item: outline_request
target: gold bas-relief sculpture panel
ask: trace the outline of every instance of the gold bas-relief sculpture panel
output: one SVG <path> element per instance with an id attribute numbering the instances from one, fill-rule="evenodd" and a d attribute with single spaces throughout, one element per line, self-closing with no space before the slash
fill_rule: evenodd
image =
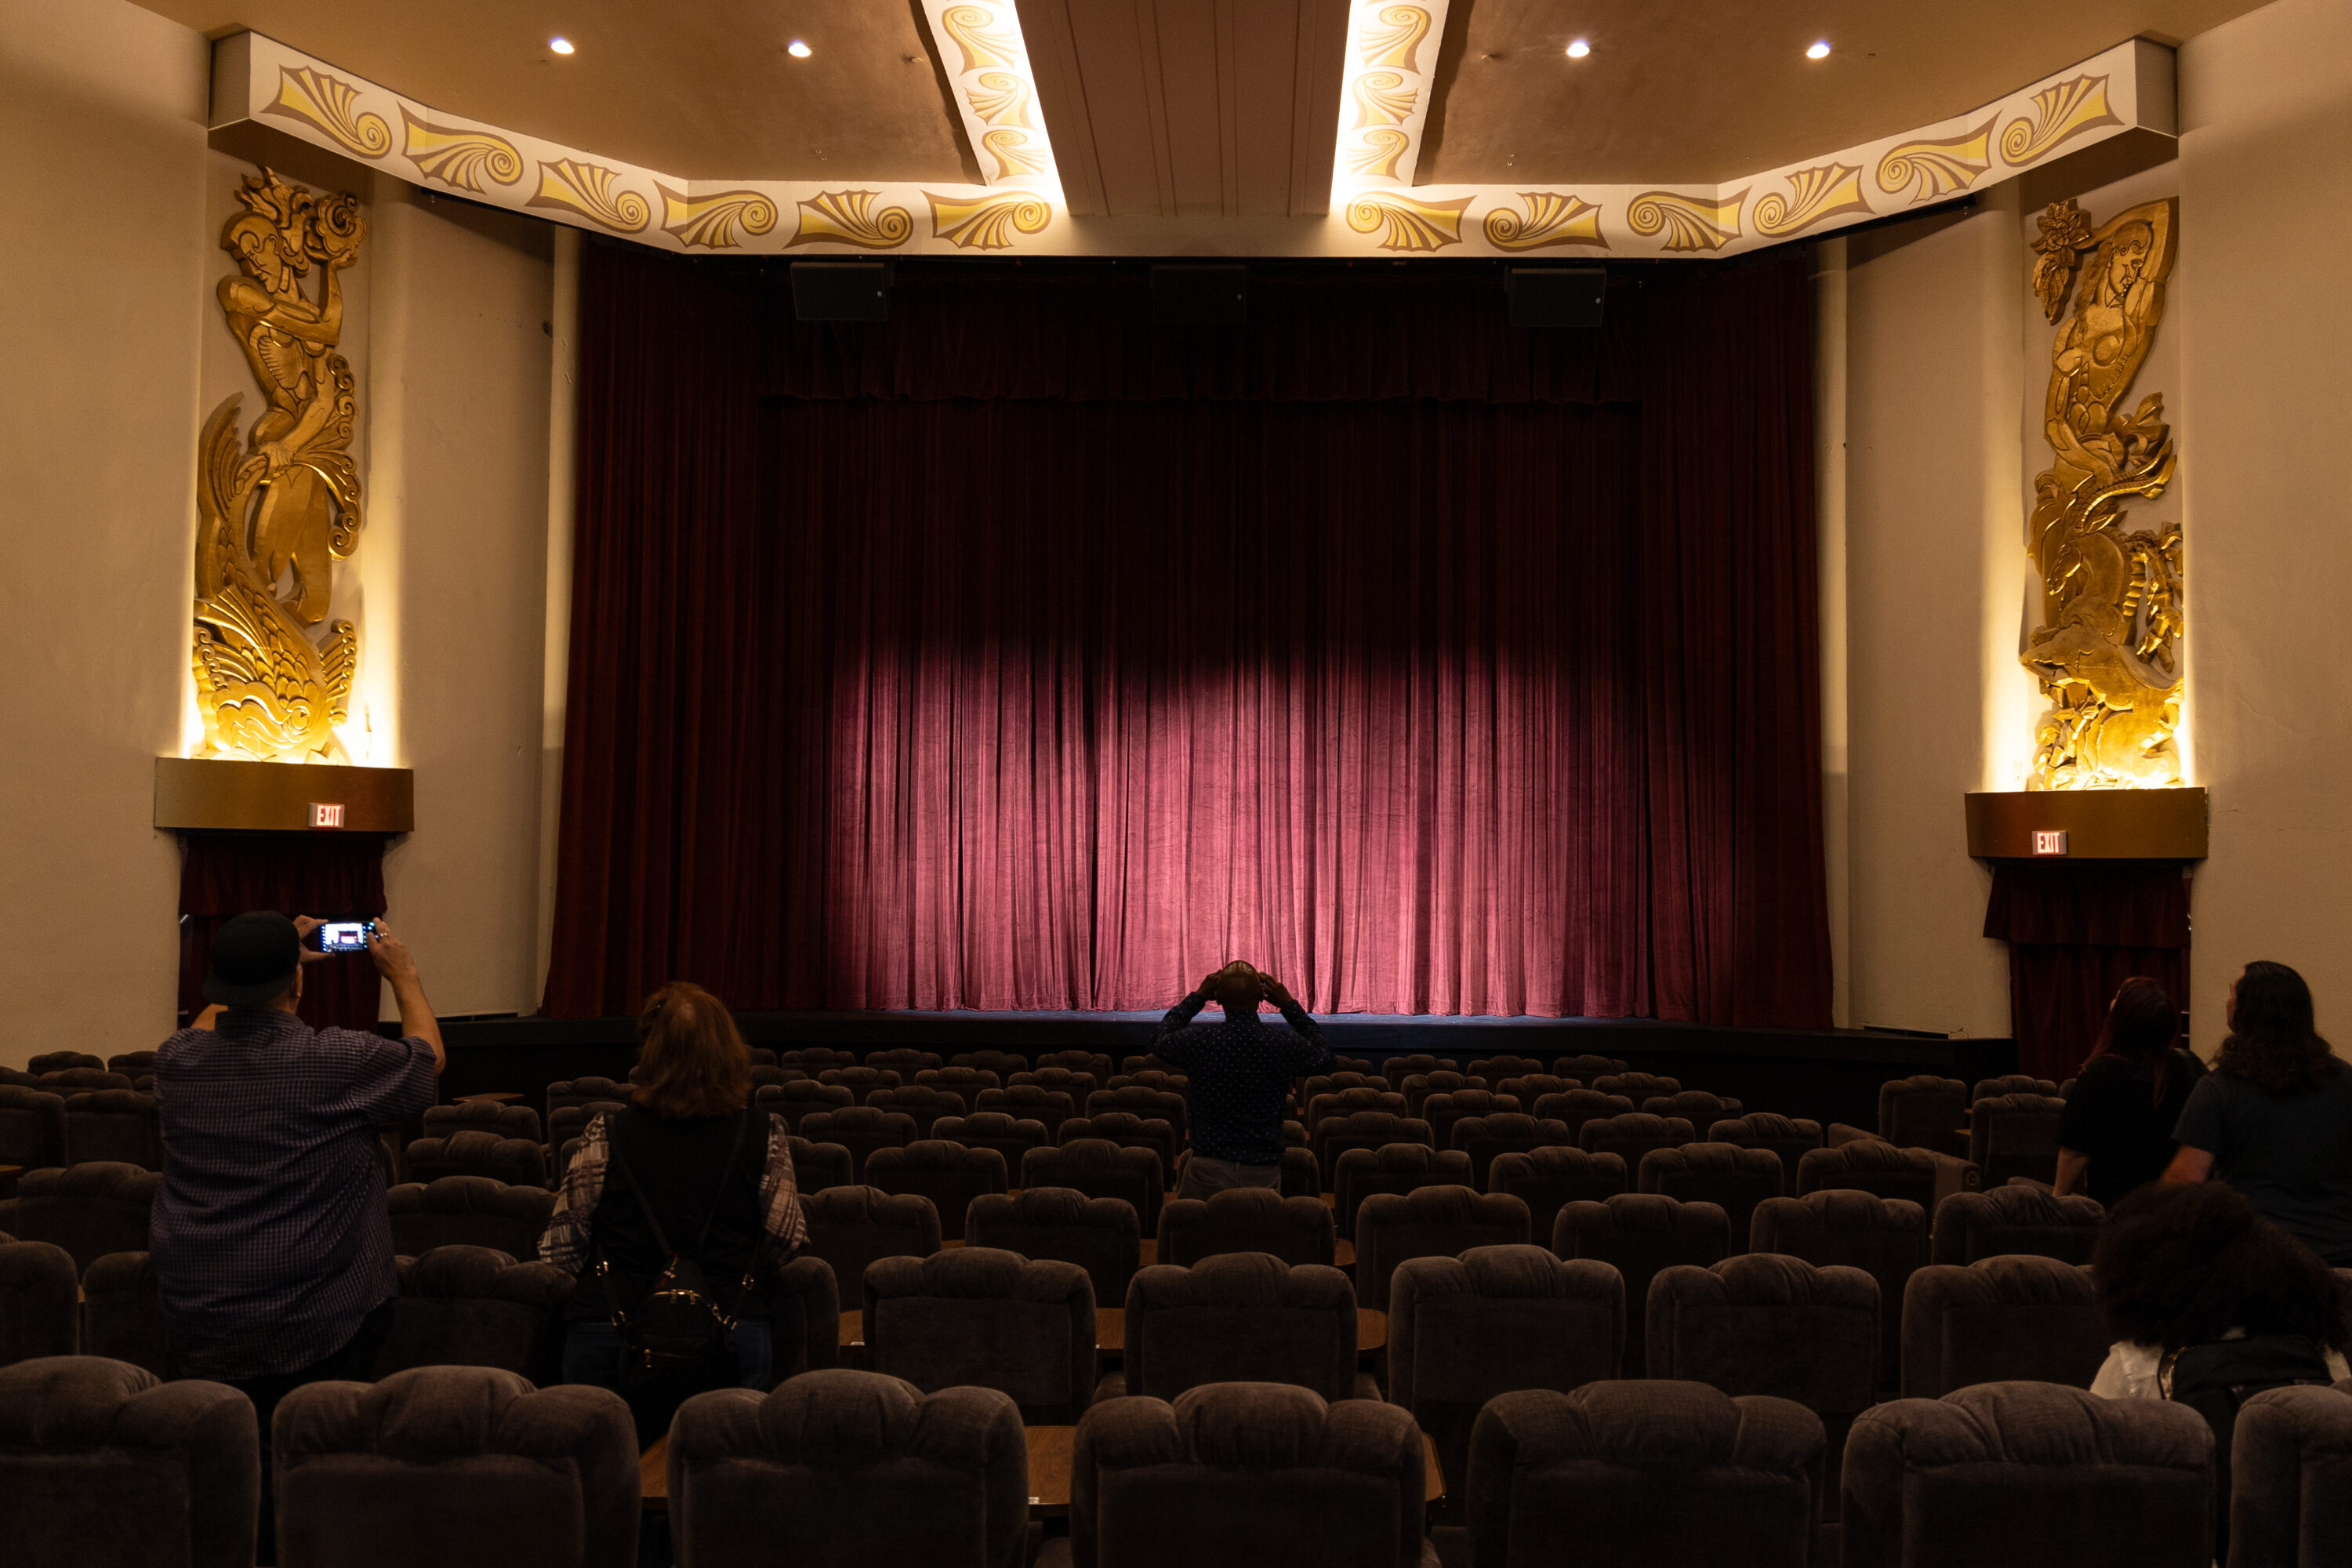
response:
<path id="1" fill-rule="evenodd" d="M 2042 426 L 2054 459 L 2037 478 L 2027 544 L 2042 578 L 2042 621 L 2021 656 L 2053 705 L 2041 722 L 2029 789 L 2054 790 L 2178 786 L 2182 613 L 2181 535 L 2177 522 L 2131 531 L 2126 506 L 2161 495 L 2176 473 L 2178 456 L 2158 393 L 2120 412 L 2163 317 L 2166 281 L 2175 259 L 2176 203 L 2162 200 L 2130 208 L 2098 226 L 2070 199 L 2042 214 L 2032 284 L 2050 321 L 2060 321 L 2072 294 L 2075 306 L 2054 344 Z"/>
<path id="2" fill-rule="evenodd" d="M 352 554 L 362 523 L 360 479 L 350 447 L 357 415 L 353 376 L 338 349 L 342 320 L 341 271 L 356 262 L 366 226 L 355 198 L 300 190 L 268 171 L 244 180 L 238 197 L 246 210 L 226 224 L 221 242 L 240 268 L 217 285 L 219 303 L 264 396 L 265 410 L 240 442 L 237 395 L 225 400 L 205 425 L 198 451 L 194 667 L 205 729 L 204 756 L 268 760 L 348 762 L 333 729 L 345 719 L 359 654 L 356 628 L 346 619 L 327 624 L 333 560 Z M 317 271 L 315 298 L 303 285 Z"/>

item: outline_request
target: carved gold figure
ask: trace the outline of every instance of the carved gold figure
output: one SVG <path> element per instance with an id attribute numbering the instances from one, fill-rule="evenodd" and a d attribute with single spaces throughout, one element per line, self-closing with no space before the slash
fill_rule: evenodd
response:
<path id="1" fill-rule="evenodd" d="M 2126 532 L 2125 503 L 2162 494 L 2179 460 L 2158 395 L 2149 395 L 2127 416 L 2117 410 L 2151 348 L 2175 255 L 2175 204 L 2165 200 L 2130 208 L 2097 228 L 2072 200 L 2053 205 L 2041 217 L 2033 282 L 2049 321 L 2058 321 L 2074 292 L 2075 310 L 2054 343 L 2043 425 L 2055 461 L 2038 476 L 2028 543 L 2042 579 L 2042 622 L 2021 657 L 2053 705 L 2041 722 L 2030 788 L 2161 787 L 2181 782 L 2176 732 L 2180 699 L 2181 540 L 2178 524 Z"/>
<path id="2" fill-rule="evenodd" d="M 230 395 L 206 421 L 198 454 L 194 667 L 205 732 L 205 755 L 273 760 L 348 760 L 332 727 L 344 721 L 358 658 L 357 633 L 349 620 L 336 620 L 317 641 L 310 630 L 326 620 L 331 591 L 331 560 L 352 555 L 362 523 L 360 480 L 349 447 L 357 416 L 353 378 L 338 348 L 343 314 L 340 273 L 356 261 L 366 226 L 354 198 L 299 190 L 267 170 L 242 182 L 242 212 L 225 226 L 221 242 L 241 268 L 218 284 L 218 300 L 268 405 L 241 446 L 236 424 L 242 395 Z M 315 266 L 320 276 L 315 300 L 301 286 Z"/>

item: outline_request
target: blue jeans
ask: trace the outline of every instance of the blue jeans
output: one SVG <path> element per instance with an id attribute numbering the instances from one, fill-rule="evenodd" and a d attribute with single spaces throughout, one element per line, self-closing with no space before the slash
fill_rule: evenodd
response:
<path id="1" fill-rule="evenodd" d="M 578 1321 L 569 1324 L 563 1352 L 562 1373 L 564 1383 L 588 1384 L 619 1392 L 618 1370 L 623 1351 L 622 1334 L 607 1321 Z M 731 1334 L 742 1367 L 739 1386 L 766 1392 L 772 1380 L 773 1349 L 768 1319 L 738 1319 Z"/>

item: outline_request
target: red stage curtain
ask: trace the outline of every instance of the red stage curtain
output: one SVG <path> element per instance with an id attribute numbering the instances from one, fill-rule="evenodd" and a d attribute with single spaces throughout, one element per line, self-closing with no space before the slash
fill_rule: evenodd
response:
<path id="1" fill-rule="evenodd" d="M 1612 292 L 1608 333 L 1511 332 L 1496 274 L 1253 269 L 1250 328 L 1151 330 L 1141 272 L 902 273 L 888 327 L 799 328 L 778 305 L 782 279 L 597 247 L 583 279 L 580 501 L 555 948 L 546 1005 L 558 1016 L 629 1013 L 664 979 L 696 978 L 740 1007 L 1158 1008 L 1225 957 L 1252 956 L 1321 1010 L 1661 1016 L 1749 1025 L 1824 1025 L 1830 991 L 1821 847 L 1808 279 L 1801 258 L 1658 269 L 1646 288 Z"/>
<path id="2" fill-rule="evenodd" d="M 200 993 L 214 934 L 231 917 L 259 909 L 326 919 L 373 918 L 386 911 L 382 869 L 385 840 L 382 835 L 191 832 L 181 835 L 184 858 L 179 906 L 181 931 L 179 1018 L 184 1025 L 205 1005 Z M 306 965 L 299 1015 L 315 1027 L 336 1026 L 373 1032 L 379 1017 L 383 984 L 366 954 L 346 954 L 319 959 Z"/>
<path id="3" fill-rule="evenodd" d="M 2189 883 L 2172 861 L 1998 861 L 1983 934 L 2011 942 L 2011 1012 L 2021 1072 L 2059 1081 L 2074 1076 L 2095 1047 L 2115 993 L 2128 977 L 2144 976 L 2159 982 L 2183 1014 L 2189 1010 Z"/>

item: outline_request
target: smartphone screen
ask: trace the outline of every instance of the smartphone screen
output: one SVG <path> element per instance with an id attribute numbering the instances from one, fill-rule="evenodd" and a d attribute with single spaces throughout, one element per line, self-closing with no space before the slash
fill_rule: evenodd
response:
<path id="1" fill-rule="evenodd" d="M 319 929 L 320 952 L 331 953 L 363 952 L 367 946 L 368 921 L 322 923 Z"/>

